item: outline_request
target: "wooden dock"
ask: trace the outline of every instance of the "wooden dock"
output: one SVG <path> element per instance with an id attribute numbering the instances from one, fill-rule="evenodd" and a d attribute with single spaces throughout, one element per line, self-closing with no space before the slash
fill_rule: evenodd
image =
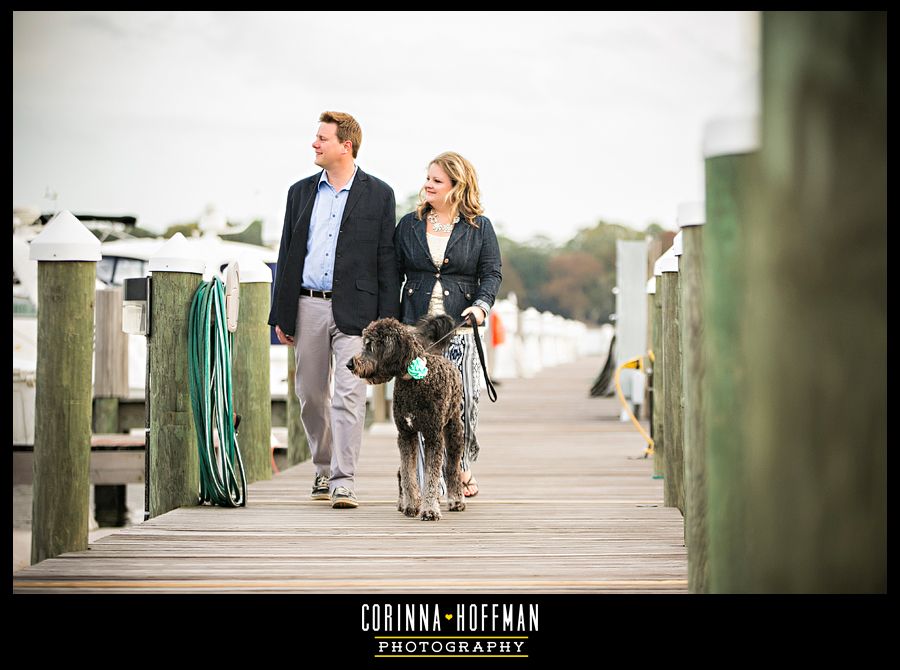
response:
<path id="1" fill-rule="evenodd" d="M 510 593 L 687 592 L 687 559 L 679 510 L 663 507 L 662 480 L 653 480 L 652 460 L 640 458 L 645 443 L 630 424 L 618 422 L 618 400 L 588 398 L 588 390 L 603 361 L 589 358 L 546 370 L 533 379 L 503 381 L 496 405 L 481 396 L 479 438 L 482 451 L 474 469 L 481 488 L 464 513 L 449 513 L 442 505 L 443 521 L 432 523 L 406 518 L 396 510 L 398 456 L 394 434 L 382 425 L 365 434 L 357 480 L 358 510 L 335 510 L 326 502 L 307 500 L 314 470 L 308 461 L 250 488 L 247 508 L 234 509 L 207 507 L 182 508 L 99 539 L 87 551 L 64 554 L 13 574 L 15 593 L 255 592 L 260 593 Z"/>

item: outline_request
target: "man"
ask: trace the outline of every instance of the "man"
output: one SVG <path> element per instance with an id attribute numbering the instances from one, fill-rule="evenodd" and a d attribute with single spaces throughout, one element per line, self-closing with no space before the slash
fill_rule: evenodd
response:
<path id="1" fill-rule="evenodd" d="M 295 346 L 296 365 L 295 390 L 300 401 L 302 419 L 316 471 L 310 498 L 331 501 L 334 508 L 356 508 L 355 477 L 365 417 L 366 384 L 345 367 L 349 359 L 361 351 L 361 331 L 374 319 L 399 316 L 399 280 L 392 240 L 396 220 L 394 191 L 386 184 L 362 171 L 355 163 L 362 137 L 360 126 L 351 115 L 338 112 L 323 112 L 314 143 L 315 163 L 324 170 L 293 185 L 289 190 L 269 320 L 280 342 Z M 330 391 L 332 377 L 334 382 L 333 398 Z"/>

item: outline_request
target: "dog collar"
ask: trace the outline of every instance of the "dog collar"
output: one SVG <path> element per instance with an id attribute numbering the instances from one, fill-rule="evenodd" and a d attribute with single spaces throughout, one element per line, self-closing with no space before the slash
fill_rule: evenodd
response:
<path id="1" fill-rule="evenodd" d="M 424 358 L 420 357 L 417 357 L 411 361 L 407 368 L 407 373 L 414 379 L 419 380 L 425 377 L 428 373 L 428 369 Z"/>

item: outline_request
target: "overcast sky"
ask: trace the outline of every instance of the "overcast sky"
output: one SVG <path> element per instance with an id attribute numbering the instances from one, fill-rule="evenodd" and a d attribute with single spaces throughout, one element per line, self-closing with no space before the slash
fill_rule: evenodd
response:
<path id="1" fill-rule="evenodd" d="M 400 202 L 420 189 L 428 161 L 443 150 L 456 150 L 468 158 L 478 170 L 486 215 L 508 236 L 521 241 L 541 233 L 560 243 L 601 219 L 642 229 L 652 221 L 674 230 L 678 203 L 703 199 L 702 135 L 705 124 L 716 117 L 753 114 L 758 108 L 758 16 L 756 12 L 434 13 L 275 13 L 15 12 L 13 16 L 13 205 L 54 209 L 48 192 L 57 193 L 56 208 L 80 212 L 138 216 L 140 226 L 161 230 L 173 223 L 197 219 L 211 203 L 232 222 L 264 218 L 267 238 L 279 237 L 290 184 L 315 172 L 311 145 L 322 110 L 353 113 L 364 131 L 358 166 L 391 184 Z"/>

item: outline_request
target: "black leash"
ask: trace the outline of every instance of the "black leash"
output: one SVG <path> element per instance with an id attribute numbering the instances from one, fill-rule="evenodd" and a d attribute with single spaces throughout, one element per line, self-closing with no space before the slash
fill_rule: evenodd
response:
<path id="1" fill-rule="evenodd" d="M 474 332 L 474 337 L 486 384 L 489 398 L 492 402 L 496 402 L 497 398 L 497 393 L 490 379 L 489 378 L 483 348 L 478 330 L 477 320 L 473 314 L 469 313 L 467 317 L 473 328 Z"/>
<path id="2" fill-rule="evenodd" d="M 471 313 L 467 315 L 468 321 L 464 321 L 458 324 L 445 335 L 426 347 L 426 351 L 430 349 L 448 337 L 452 335 L 460 328 L 470 324 L 473 329 L 476 346 L 483 372 L 488 392 L 488 396 L 492 402 L 496 402 L 497 398 L 497 393 L 488 375 L 484 351 L 478 330 L 477 318 Z"/>
<path id="3" fill-rule="evenodd" d="M 460 328 L 468 325 L 468 321 L 463 321 L 450 330 L 447 334 L 431 343 L 425 350 L 426 351 L 430 350 L 438 344 L 452 335 Z"/>

